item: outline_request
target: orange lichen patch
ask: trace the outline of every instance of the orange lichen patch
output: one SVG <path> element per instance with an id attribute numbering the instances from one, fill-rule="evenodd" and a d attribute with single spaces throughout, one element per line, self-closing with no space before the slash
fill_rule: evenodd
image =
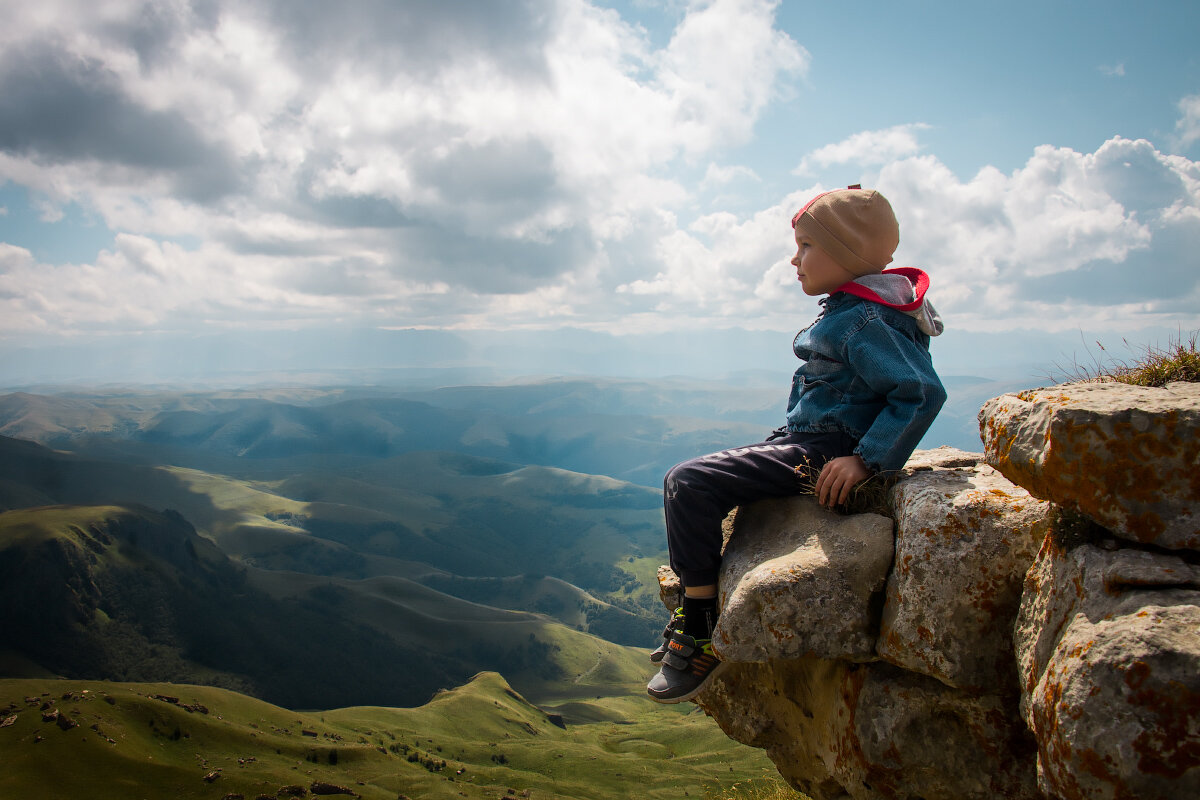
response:
<path id="1" fill-rule="evenodd" d="M 838 733 L 835 743 L 835 771 L 846 771 L 852 765 L 865 766 L 860 755 L 862 751 L 858 738 L 857 714 L 866 676 L 866 670 L 853 668 L 846 671 L 840 687 L 841 705 L 845 710 L 848 718 Z"/>
<path id="2" fill-rule="evenodd" d="M 1165 509 L 1164 498 L 1174 494 L 1188 496 L 1185 488 L 1196 480 L 1193 464 L 1200 455 L 1200 445 L 1180 442 L 1177 415 L 1169 413 L 1153 419 L 1154 434 L 1141 430 L 1130 421 L 1109 420 L 1107 427 L 1098 421 L 1076 422 L 1069 427 L 1065 421 L 1055 422 L 1054 448 L 1046 452 L 1038 482 L 1041 492 L 1065 505 L 1073 505 L 1108 524 L 1119 522 L 1126 531 L 1142 541 L 1153 541 L 1167 528 L 1160 509 Z"/>
<path id="3" fill-rule="evenodd" d="M 1035 704 L 1033 717 L 1034 731 L 1040 741 L 1051 741 L 1056 733 L 1058 725 L 1055 711 L 1059 706 L 1063 692 L 1063 687 L 1056 679 L 1056 671 L 1053 665 L 1047 670 L 1040 699 L 1040 706 Z"/>
<path id="4" fill-rule="evenodd" d="M 795 632 L 791 630 L 784 631 L 772 626 L 767 626 L 766 630 L 768 634 L 774 637 L 777 643 L 781 643 L 785 641 L 789 641 L 795 637 Z"/>
<path id="5" fill-rule="evenodd" d="M 981 432 L 981 436 L 985 449 L 985 457 L 988 463 L 1007 462 L 1015 438 L 1010 435 L 1007 425 L 990 415 L 986 421 Z"/>
<path id="6" fill-rule="evenodd" d="M 1067 657 L 1072 658 L 1081 658 L 1095 646 L 1095 640 L 1090 640 L 1085 643 L 1077 644 L 1066 653 Z"/>

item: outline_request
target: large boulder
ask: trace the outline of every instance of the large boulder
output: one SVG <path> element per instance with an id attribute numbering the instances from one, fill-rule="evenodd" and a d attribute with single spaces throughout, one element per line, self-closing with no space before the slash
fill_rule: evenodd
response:
<path id="1" fill-rule="evenodd" d="M 740 509 L 726 547 L 719 578 L 721 614 L 713 634 L 713 647 L 725 661 L 750 662 L 815 656 L 859 661 L 874 660 L 882 593 L 893 557 L 893 520 L 874 514 L 841 516 L 820 506 L 812 496 L 764 500 Z"/>
<path id="2" fill-rule="evenodd" d="M 1200 554 L 1192 552 L 1199 481 L 1193 387 L 1127 393 L 1128 387 L 1094 384 L 999 397 L 981 411 L 989 464 L 976 455 L 944 448 L 915 454 L 888 494 L 896 541 L 885 518 L 832 515 L 807 498 L 766 501 L 738 509 L 727 533 L 717 650 L 730 664 L 696 700 L 732 738 L 765 749 L 785 779 L 817 800 L 860 800 L 1006 797 L 1059 800 L 1200 797 Z M 660 573 L 663 601 L 674 609 L 679 584 L 667 568 Z"/>
<path id="3" fill-rule="evenodd" d="M 888 580 L 878 654 L 889 663 L 936 678 L 949 686 L 979 691 L 1016 690 L 1011 631 L 1020 603 L 1024 577 L 1035 557 L 1048 527 L 1050 504 L 1035 499 L 984 463 L 980 454 L 930 451 L 909 462 L 910 476 L 896 485 L 891 496 L 897 529 L 895 562 Z"/>
<path id="4" fill-rule="evenodd" d="M 1002 395 L 985 403 L 978 415 L 988 463 L 1035 496 L 1083 513 L 1120 536 L 1139 542 L 1169 548 L 1200 548 L 1200 383 L 1172 383 L 1161 389 L 1110 382 L 1088 382 Z"/>
<path id="5" fill-rule="evenodd" d="M 837 761 L 837 737 L 833 732 L 838 720 L 846 716 L 846 707 L 838 690 L 853 665 L 846 661 L 810 658 L 766 662 L 731 664 L 696 701 L 713 718 L 728 736 L 747 745 L 764 749 L 783 777 L 792 785 L 816 800 L 843 800 L 850 797 L 829 766 Z"/>
<path id="6" fill-rule="evenodd" d="M 881 800 L 885 798 L 1036 798 L 1035 745 L 1020 717 L 1010 636 L 1023 578 L 1045 527 L 1046 507 L 981 462 L 982 455 L 941 448 L 915 454 L 891 495 L 897 521 L 874 514 L 837 515 L 822 508 L 810 497 L 767 500 L 740 508 L 726 523 L 726 549 L 719 583 L 722 610 L 713 644 L 730 665 L 696 700 L 732 738 L 765 749 L 789 783 L 818 800 Z M 663 602 L 671 609 L 677 604 L 678 581 L 667 567 L 659 575 Z M 903 573 L 891 589 L 891 612 L 883 611 L 889 571 Z M 904 555 L 908 563 L 893 566 L 893 541 Z M 888 648 L 879 640 L 881 622 L 890 635 Z M 880 654 L 900 665 L 879 663 Z"/>
<path id="7" fill-rule="evenodd" d="M 1200 594 L 1200 568 L 1175 555 L 1120 547 L 1114 538 L 1075 536 L 1072 526 L 1062 521 L 1044 545 L 1028 578 L 1014 638 L 1023 691 L 1021 711 L 1038 742 L 1038 784 L 1049 796 L 1061 798 L 1137 798 L 1147 800 L 1200 796 Z"/>
<path id="8" fill-rule="evenodd" d="M 1041 797 L 1036 784 L 1033 741 L 1017 716 L 1014 699 L 956 691 L 933 679 L 881 663 L 855 664 L 842 660 L 804 658 L 766 663 L 731 665 L 697 701 L 731 737 L 749 745 L 764 748 L 785 779 L 815 800 L 989 800 L 1000 797 L 1012 800 L 1035 800 Z"/>

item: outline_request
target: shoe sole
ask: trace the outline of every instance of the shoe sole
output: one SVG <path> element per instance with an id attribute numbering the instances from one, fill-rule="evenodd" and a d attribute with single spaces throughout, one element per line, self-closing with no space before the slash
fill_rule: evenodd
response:
<path id="1" fill-rule="evenodd" d="M 729 663 L 724 661 L 718 663 L 702 682 L 686 694 L 672 697 L 659 697 L 648 691 L 646 695 L 656 702 L 663 704 L 676 704 L 692 700 L 698 694 L 708 686 L 711 680 L 723 672 Z"/>

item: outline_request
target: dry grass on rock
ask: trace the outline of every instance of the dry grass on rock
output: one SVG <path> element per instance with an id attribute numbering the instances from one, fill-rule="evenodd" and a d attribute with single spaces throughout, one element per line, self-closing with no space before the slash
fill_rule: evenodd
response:
<path id="1" fill-rule="evenodd" d="M 1057 371 L 1063 374 L 1063 379 L 1054 382 L 1063 383 L 1090 381 L 1114 381 L 1134 385 L 1153 387 L 1161 387 L 1171 382 L 1200 382 L 1200 353 L 1197 349 L 1200 331 L 1194 331 L 1185 338 L 1183 334 L 1169 341 L 1165 346 L 1147 345 L 1136 355 L 1129 359 L 1118 359 L 1111 356 L 1102 343 L 1095 342 L 1103 355 L 1094 358 L 1091 365 L 1081 364 L 1076 361 L 1068 367 L 1059 367 Z M 1126 340 L 1122 340 L 1127 348 L 1132 351 L 1134 347 Z"/>

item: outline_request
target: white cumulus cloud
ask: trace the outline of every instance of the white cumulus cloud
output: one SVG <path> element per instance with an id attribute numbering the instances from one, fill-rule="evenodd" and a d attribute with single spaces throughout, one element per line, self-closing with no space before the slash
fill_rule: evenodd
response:
<path id="1" fill-rule="evenodd" d="M 1200 140 L 1200 93 L 1182 98 L 1178 104 L 1181 115 L 1175 126 L 1176 146 L 1182 151 L 1186 150 Z"/>
<path id="2" fill-rule="evenodd" d="M 823 146 L 805 155 L 793 172 L 798 175 L 808 175 L 816 168 L 839 164 L 855 164 L 865 166 L 881 165 L 900 158 L 913 155 L 920 151 L 917 133 L 930 127 L 922 122 L 894 126 L 886 129 L 859 132 L 842 141 Z"/>
<path id="3" fill-rule="evenodd" d="M 908 259 L 928 267 L 949 298 L 943 308 L 954 321 L 966 327 L 1034 327 L 1067 328 L 1100 323 L 1116 326 L 1177 323 L 1193 327 L 1200 318 L 1200 276 L 1196 256 L 1200 243 L 1200 164 L 1158 152 L 1148 141 L 1113 138 L 1089 155 L 1064 148 L 1039 147 L 1023 167 L 1008 175 L 987 168 L 965 183 L 931 157 L 902 160 L 883 167 L 878 186 L 891 198 L 902 218 L 902 245 L 896 261 Z"/>
<path id="4" fill-rule="evenodd" d="M 517 4 L 397 3 L 373 0 L 334 4 L 265 0 L 186 2 L 49 0 L 12 7 L 0 34 L 0 179 L 24 188 L 43 220 L 59 219 L 72 204 L 106 224 L 116 238 L 88 264 L 41 263 L 29 249 L 0 243 L 0 331 L 99 331 L 353 323 L 391 327 L 578 327 L 625 332 L 696 327 L 793 328 L 815 315 L 817 305 L 795 286 L 791 214 L 822 187 L 810 173 L 843 163 L 868 169 L 901 217 L 902 243 L 896 262 L 930 269 L 935 298 L 950 324 L 970 328 L 1074 326 L 1095 320 L 1197 326 L 1200 231 L 1200 165 L 1182 154 L 1200 138 L 1200 95 L 1181 100 L 1174 155 L 1147 141 L 1113 138 L 1091 153 L 1043 144 L 1017 169 L 986 168 L 964 180 L 921 145 L 922 122 L 863 131 L 804 155 L 797 188 L 781 196 L 761 196 L 772 183 L 735 162 L 774 102 L 784 102 L 808 69 L 810 54 L 775 25 L 779 3 L 762 0 L 716 0 L 683 4 L 673 29 L 657 38 L 608 9 L 580 0 L 538 0 Z M 753 185 L 758 196 L 723 206 L 706 191 Z"/>
<path id="5" fill-rule="evenodd" d="M 1101 325 L 1114 330 L 1159 325 L 1200 328 L 1200 163 L 1162 153 L 1147 141 L 1113 138 L 1092 153 L 1080 153 L 1067 148 L 1039 147 L 1022 167 L 1007 174 L 990 167 L 963 181 L 933 155 L 896 159 L 882 166 L 875 186 L 890 199 L 901 222 L 901 244 L 893 266 L 920 266 L 933 276 L 932 298 L 952 326 L 976 330 L 1027 328 L 1066 330 Z M 802 324 L 813 305 L 799 294 L 789 260 L 794 250 L 788 219 L 805 200 L 826 188 L 818 185 L 791 194 L 776 205 L 743 219 L 724 213 L 703 218 L 686 231 L 675 231 L 658 255 L 663 268 L 653 276 L 626 284 L 621 291 L 654 298 L 658 314 L 703 320 L 706 324 L 784 329 Z"/>
<path id="6" fill-rule="evenodd" d="M 667 43 L 658 47 L 616 12 L 579 0 L 536 0 L 523 4 L 405 4 L 368 0 L 334 5 L 263 0 L 179 3 L 50 0 L 10 10 L 0 48 L 0 178 L 29 188 L 44 220 L 58 219 L 69 203 L 94 213 L 119 235 L 114 248 L 89 265 L 44 265 L 70 286 L 72 273 L 96 289 L 98 308 L 88 313 L 84 294 L 58 289 L 67 325 L 114 324 L 122 316 L 135 326 L 178 320 L 176 290 L 191 294 L 191 318 L 238 324 L 241 314 L 363 316 L 380 324 L 505 325 L 536 319 L 577 319 L 573 293 L 597 292 L 641 268 L 639 244 L 657 240 L 673 208 L 689 203 L 688 190 L 664 167 L 709 160 L 718 150 L 746 142 L 766 105 L 807 68 L 808 53 L 773 24 L 777 1 L 717 0 L 687 5 Z M 55 301 L 55 287 L 30 273 L 12 291 Z M 150 257 L 146 242 L 195 279 L 161 279 L 169 264 Z M 203 241 L 199 249 L 185 250 L 168 239 Z M 712 173 L 715 180 L 743 175 L 734 169 Z M 103 285 L 117 298 L 105 303 Z"/>

